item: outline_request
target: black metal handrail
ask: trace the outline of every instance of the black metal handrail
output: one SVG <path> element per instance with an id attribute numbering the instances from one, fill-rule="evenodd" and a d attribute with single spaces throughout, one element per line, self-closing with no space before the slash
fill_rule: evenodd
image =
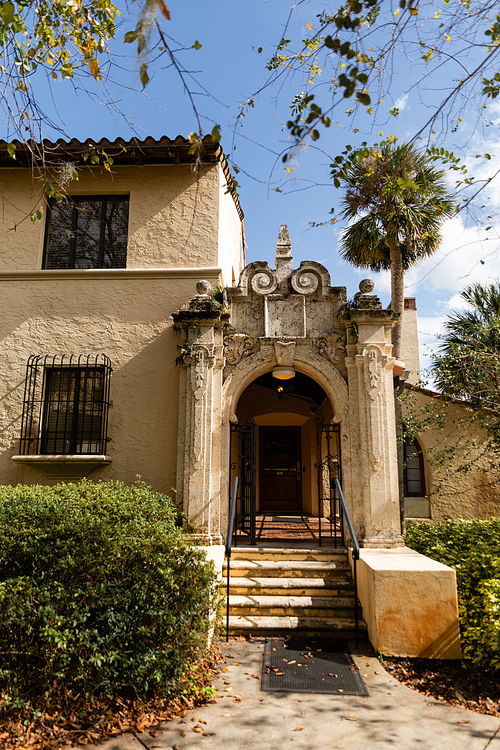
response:
<path id="1" fill-rule="evenodd" d="M 358 608 L 357 585 L 357 561 L 360 556 L 360 550 L 358 542 L 347 507 L 339 480 L 335 477 L 334 481 L 335 489 L 339 499 L 340 507 L 340 516 L 343 544 L 346 545 L 344 526 L 344 521 L 347 526 L 352 546 L 354 594 L 355 606 L 355 634 L 356 646 L 358 646 Z"/>
<path id="2" fill-rule="evenodd" d="M 225 553 L 227 560 L 226 572 L 227 576 L 226 622 L 226 642 L 229 640 L 229 601 L 230 579 L 230 564 L 232 549 L 232 540 L 233 534 L 237 500 L 239 478 L 234 476 L 233 486 L 230 503 L 228 517 L 227 534 L 226 538 Z"/>

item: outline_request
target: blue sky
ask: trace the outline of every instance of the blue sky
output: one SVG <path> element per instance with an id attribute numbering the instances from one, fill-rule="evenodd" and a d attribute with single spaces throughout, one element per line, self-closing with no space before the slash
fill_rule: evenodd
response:
<path id="1" fill-rule="evenodd" d="M 348 104 L 336 111 L 331 128 L 314 144 L 309 144 L 294 158 L 291 179 L 284 185 L 287 176 L 279 155 L 289 142 L 282 122 L 289 119 L 288 104 L 295 93 L 302 91 L 303 81 L 283 79 L 281 88 L 266 89 L 255 98 L 255 105 L 240 122 L 235 120 L 241 104 L 264 85 L 269 75 L 265 68 L 266 58 L 278 42 L 290 12 L 289 0 L 218 0 L 212 2 L 168 0 L 172 20 L 162 24 L 166 32 L 186 48 L 199 41 L 202 49 L 189 49 L 178 57 L 187 69 L 193 72 L 197 82 L 189 80 L 204 127 L 209 133 L 214 123 L 221 125 L 222 148 L 239 166 L 240 199 L 245 215 L 248 248 L 247 261 L 263 259 L 273 264 L 279 225 L 289 224 L 295 265 L 306 259 L 318 260 L 330 270 L 333 285 L 347 285 L 349 298 L 356 293 L 360 279 L 371 276 L 385 306 L 390 301 L 389 275 L 354 270 L 341 261 L 337 252 L 340 225 L 310 229 L 310 222 L 326 220 L 331 207 L 337 206 L 340 195 L 329 180 L 328 164 L 347 144 L 356 145 L 365 138 L 370 143 L 381 139 L 377 133 L 396 134 L 402 141 L 415 133 L 415 126 L 432 112 L 453 69 L 443 69 L 425 81 L 419 90 L 407 91 L 408 81 L 425 73 L 419 56 L 396 56 L 383 107 L 398 105 L 402 115 L 396 120 L 379 116 L 379 123 L 372 127 L 373 119 L 361 113 L 354 122 L 345 114 Z M 167 135 L 172 138 L 198 129 L 193 111 L 176 72 L 166 66 L 165 57 L 150 65 L 151 82 L 141 93 L 134 45 L 123 45 L 123 34 L 135 24 L 123 14 L 123 26 L 111 48 L 119 68 L 112 72 L 119 85 L 109 83 L 109 95 L 118 103 L 115 113 L 67 81 L 40 83 L 37 92 L 48 114 L 60 122 L 65 137 L 89 138 Z M 491 219 L 490 239 L 481 242 L 482 233 L 473 223 L 458 215 L 443 228 L 443 244 L 438 254 L 407 273 L 407 296 L 416 296 L 420 322 L 421 351 L 434 338 L 449 311 L 459 304 L 458 291 L 474 279 L 489 283 L 500 276 L 499 241 L 500 219 Z M 500 107 L 493 104 L 488 111 L 488 121 L 480 118 L 473 104 L 462 111 L 461 135 L 465 155 L 478 175 L 500 165 L 499 137 Z M 291 17 L 289 38 L 300 39 L 308 25 L 325 6 L 312 0 L 299 4 Z M 500 185 L 494 183 L 484 198 L 494 211 L 499 211 Z M 490 162 L 475 159 L 476 153 L 490 152 Z M 59 134 L 48 129 L 44 135 L 54 140 Z M 450 186 L 457 175 L 451 174 Z"/>

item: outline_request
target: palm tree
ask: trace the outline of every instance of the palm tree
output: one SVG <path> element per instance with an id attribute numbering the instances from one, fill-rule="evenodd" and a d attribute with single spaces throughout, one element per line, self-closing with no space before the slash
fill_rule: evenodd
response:
<path id="1" fill-rule="evenodd" d="M 393 332 L 393 356 L 399 359 L 401 355 L 402 319 L 404 304 L 404 271 L 436 251 L 441 239 L 439 230 L 443 221 L 455 213 L 455 205 L 445 186 L 443 172 L 433 168 L 430 158 L 408 143 L 399 145 L 393 142 L 385 142 L 370 150 L 369 155 L 354 162 L 346 169 L 343 179 L 346 190 L 342 203 L 342 217 L 350 222 L 342 237 L 340 251 L 343 258 L 358 267 L 379 270 L 391 269 L 392 310 L 396 315 L 396 323 Z"/>
<path id="2" fill-rule="evenodd" d="M 468 309 L 453 312 L 444 326 L 445 331 L 438 352 L 432 361 L 432 373 L 437 386 L 445 396 L 463 399 L 475 406 L 496 415 L 500 412 L 500 280 L 488 285 L 472 284 L 461 291 L 461 297 L 470 305 Z"/>

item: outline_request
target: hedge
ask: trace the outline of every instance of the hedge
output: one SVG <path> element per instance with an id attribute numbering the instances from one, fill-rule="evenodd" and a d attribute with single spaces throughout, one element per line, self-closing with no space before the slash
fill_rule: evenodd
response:
<path id="1" fill-rule="evenodd" d="M 0 487 L 0 688 L 4 701 L 34 702 L 42 699 L 46 705 L 63 697 L 125 695 L 148 697 L 179 692 L 184 674 L 190 669 L 206 647 L 210 621 L 218 596 L 218 586 L 212 564 L 208 564 L 202 552 L 187 544 L 175 523 L 175 511 L 171 500 L 139 482 L 131 486 L 85 480 L 79 483 L 48 486 Z"/>
<path id="2" fill-rule="evenodd" d="M 412 525 L 408 528 L 405 539 L 407 546 L 455 569 L 457 576 L 460 624 L 463 656 L 466 661 L 495 673 L 500 673 L 500 519 L 492 518 L 484 521 L 468 521 L 452 519 L 436 524 L 425 522 Z"/>

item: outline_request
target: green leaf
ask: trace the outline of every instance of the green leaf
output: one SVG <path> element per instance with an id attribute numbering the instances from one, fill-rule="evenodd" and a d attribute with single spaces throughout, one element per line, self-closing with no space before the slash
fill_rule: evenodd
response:
<path id="1" fill-rule="evenodd" d="M 13 2 L 8 1 L 1 4 L 0 9 L 0 13 L 6 25 L 10 25 L 14 18 L 15 8 Z"/>
<path id="2" fill-rule="evenodd" d="M 8 143 L 10 144 L 7 144 L 7 152 L 8 154 L 11 158 L 16 159 L 16 145 L 12 143 Z"/>
<path id="3" fill-rule="evenodd" d="M 126 43 L 133 43 L 137 38 L 137 32 L 135 31 L 129 31 L 125 34 L 124 41 Z"/>
<path id="4" fill-rule="evenodd" d="M 367 94 L 360 92 L 359 91 L 356 95 L 357 100 L 364 106 L 366 106 L 370 105 L 371 101 L 370 96 Z"/>
<path id="5" fill-rule="evenodd" d="M 219 126 L 217 125 L 215 126 L 214 126 L 211 133 L 211 137 L 213 142 L 217 143 L 219 142 L 221 137 L 220 134 Z"/>
<path id="6" fill-rule="evenodd" d="M 147 66 L 146 64 L 142 64 L 140 68 L 140 78 L 143 88 L 146 88 L 145 87 L 149 81 L 149 76 L 147 70 Z"/>
<path id="7" fill-rule="evenodd" d="M 312 140 L 315 141 L 319 139 L 320 137 L 319 131 L 315 129 L 311 132 L 311 134 Z"/>
<path id="8" fill-rule="evenodd" d="M 203 45 L 196 40 L 192 47 L 193 48 L 197 50 L 201 49 Z"/>

